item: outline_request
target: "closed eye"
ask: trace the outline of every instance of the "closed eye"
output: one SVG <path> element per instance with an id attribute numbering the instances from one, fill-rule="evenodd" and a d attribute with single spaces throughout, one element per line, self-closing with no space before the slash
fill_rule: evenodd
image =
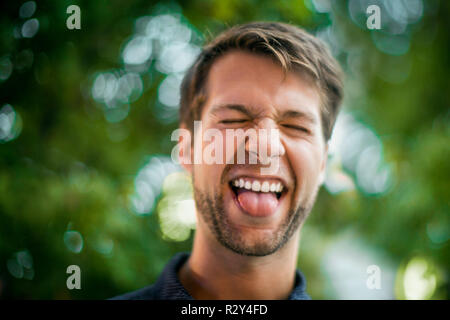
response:
<path id="1" fill-rule="evenodd" d="M 245 119 L 226 119 L 228 120 L 224 120 L 220 121 L 220 123 L 225 124 L 239 123 L 243 123 L 249 120 Z"/>
<path id="2" fill-rule="evenodd" d="M 296 130 L 306 132 L 304 133 L 309 133 L 309 130 L 303 127 L 297 126 L 296 125 L 284 124 L 283 127 Z"/>

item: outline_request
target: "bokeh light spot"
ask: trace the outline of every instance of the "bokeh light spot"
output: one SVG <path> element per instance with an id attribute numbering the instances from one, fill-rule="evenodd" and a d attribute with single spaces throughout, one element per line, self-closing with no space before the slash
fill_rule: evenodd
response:
<path id="1" fill-rule="evenodd" d="M 22 129 L 22 121 L 20 116 L 14 109 L 11 105 L 5 104 L 0 110 L 0 143 L 4 143 L 13 140 L 19 136 Z"/>
<path id="2" fill-rule="evenodd" d="M 75 230 L 69 230 L 64 233 L 64 243 L 69 251 L 73 252 L 74 253 L 80 253 L 82 250 L 84 245 L 84 241 L 82 236 L 81 233 Z"/>
<path id="3" fill-rule="evenodd" d="M 22 36 L 25 38 L 31 38 L 35 36 L 38 31 L 39 27 L 39 23 L 38 19 L 34 18 L 33 19 L 27 20 L 23 25 L 21 31 Z"/>
<path id="4" fill-rule="evenodd" d="M 125 47 L 122 54 L 124 63 L 126 64 L 137 65 L 145 63 L 151 57 L 152 51 L 152 40 L 148 37 L 138 36 L 131 39 Z"/>
<path id="5" fill-rule="evenodd" d="M 22 18 L 28 18 L 32 16 L 35 12 L 36 8 L 36 2 L 34 1 L 28 1 L 24 3 L 23 3 L 20 8 L 19 11 L 19 16 Z"/>
<path id="6" fill-rule="evenodd" d="M 406 299 L 411 300 L 422 300 L 429 299 L 433 294 L 436 288 L 437 280 L 436 274 L 431 271 L 431 267 L 427 260 L 419 257 L 415 257 L 409 261 L 404 272 L 403 281 L 404 292 Z"/>
<path id="7" fill-rule="evenodd" d="M 12 73 L 13 69 L 13 64 L 8 56 L 3 56 L 5 57 L 0 58 L 0 80 L 4 81 L 8 79 Z"/>

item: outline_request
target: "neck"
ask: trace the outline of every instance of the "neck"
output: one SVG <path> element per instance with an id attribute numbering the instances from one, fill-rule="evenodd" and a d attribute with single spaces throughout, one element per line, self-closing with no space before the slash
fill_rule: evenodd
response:
<path id="1" fill-rule="evenodd" d="M 205 239 L 205 235 L 197 230 L 191 255 L 189 259 L 180 270 L 179 275 L 180 281 L 194 299 L 223 299 L 238 300 L 244 299 L 253 300 L 276 300 L 287 299 L 294 287 L 299 238 L 298 230 L 285 245 L 273 254 L 261 257 L 246 256 L 238 254 L 224 247 L 214 239 Z"/>

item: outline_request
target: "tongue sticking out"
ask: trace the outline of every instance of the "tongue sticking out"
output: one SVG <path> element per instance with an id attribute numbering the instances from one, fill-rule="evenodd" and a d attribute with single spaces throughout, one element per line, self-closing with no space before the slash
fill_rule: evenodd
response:
<path id="1" fill-rule="evenodd" d="M 278 200 L 275 194 L 271 192 L 267 193 L 263 193 L 250 191 L 246 190 L 239 190 L 237 198 L 239 203 L 242 208 L 249 214 L 256 217 L 263 217 L 268 216 L 275 212 L 278 204 Z"/>

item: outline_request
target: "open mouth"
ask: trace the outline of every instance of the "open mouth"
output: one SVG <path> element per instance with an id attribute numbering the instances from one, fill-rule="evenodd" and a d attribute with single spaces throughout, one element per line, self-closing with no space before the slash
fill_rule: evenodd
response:
<path id="1" fill-rule="evenodd" d="M 265 217 L 273 214 L 276 210 L 281 200 L 287 192 L 287 189 L 280 180 L 269 179 L 269 180 L 240 177 L 242 178 L 232 179 L 229 183 L 229 185 L 234 194 L 234 197 L 239 207 L 246 213 L 252 216 L 259 217 Z"/>

